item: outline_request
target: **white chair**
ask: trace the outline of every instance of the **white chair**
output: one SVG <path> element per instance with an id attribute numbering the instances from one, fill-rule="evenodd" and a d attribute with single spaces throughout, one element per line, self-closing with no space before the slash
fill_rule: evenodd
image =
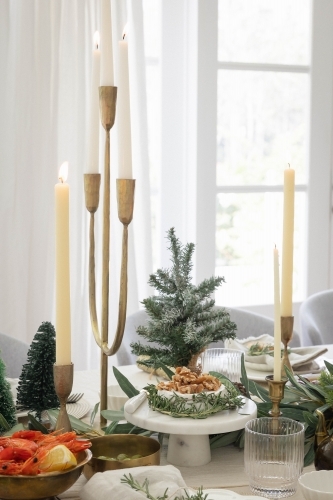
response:
<path id="1" fill-rule="evenodd" d="M 299 311 L 301 331 L 301 344 L 305 346 L 325 344 L 333 344 L 333 290 L 326 290 L 310 296 L 301 304 Z"/>
<path id="2" fill-rule="evenodd" d="M 246 338 L 250 336 L 259 336 L 263 334 L 267 334 L 274 335 L 274 320 L 265 316 L 260 315 L 246 310 L 233 308 L 226 308 L 230 315 L 231 320 L 237 325 L 236 336 L 240 339 Z M 145 310 L 141 310 L 127 317 L 125 328 L 123 341 L 117 354 L 118 365 L 130 365 L 136 362 L 137 356 L 131 353 L 131 349 L 130 344 L 138 341 L 145 346 L 148 342 L 142 337 L 137 334 L 136 329 L 141 325 L 145 326 L 148 321 L 148 316 Z M 294 330 L 292 342 L 289 344 L 294 347 L 300 346 L 300 341 L 299 336 Z M 211 344 L 211 347 L 224 347 L 223 341 Z"/>
<path id="3" fill-rule="evenodd" d="M 9 378 L 17 378 L 21 375 L 23 364 L 26 364 L 27 360 L 27 354 L 29 349 L 29 345 L 21 341 L 1 333 L 0 334 L 0 357 L 4 362 L 6 366 L 6 370 L 5 375 Z"/>

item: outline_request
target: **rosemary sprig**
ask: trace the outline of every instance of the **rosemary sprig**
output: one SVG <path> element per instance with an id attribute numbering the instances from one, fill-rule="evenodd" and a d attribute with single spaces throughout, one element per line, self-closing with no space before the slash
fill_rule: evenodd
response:
<path id="1" fill-rule="evenodd" d="M 204 392 L 192 395 L 192 399 L 186 399 L 174 393 L 171 398 L 159 395 L 155 385 L 149 385 L 145 388 L 148 392 L 148 403 L 150 408 L 175 418 L 182 418 L 186 417 L 196 419 L 204 419 L 213 414 L 223 411 L 242 407 L 244 402 L 236 388 L 229 387 L 226 394 L 219 393 L 215 394 L 211 393 L 209 394 Z"/>
<path id="2" fill-rule="evenodd" d="M 274 354 L 274 345 L 272 344 L 262 344 L 258 342 L 254 344 L 253 344 L 249 347 L 247 353 L 245 353 L 249 356 L 257 356 L 264 355 L 269 354 L 267 355 L 273 356 Z M 288 355 L 291 352 L 289 348 L 288 349 Z"/>
<path id="3" fill-rule="evenodd" d="M 125 474 L 121 479 L 121 483 L 127 484 L 136 491 L 139 491 L 145 494 L 147 499 L 152 500 L 167 500 L 170 498 L 168 494 L 168 487 L 164 492 L 162 496 L 158 496 L 156 497 L 151 494 L 149 490 L 149 481 L 147 477 L 141 485 L 130 473 L 127 475 Z M 203 494 L 203 489 L 201 486 L 194 495 L 189 495 L 187 491 L 184 489 L 185 496 L 183 495 L 175 497 L 173 500 L 208 500 L 208 494 Z"/>
<path id="4" fill-rule="evenodd" d="M 274 352 L 274 346 L 271 344 L 261 344 L 257 342 L 257 343 L 251 345 L 248 350 L 247 355 L 252 356 L 257 356 L 267 354 L 273 354 Z"/>

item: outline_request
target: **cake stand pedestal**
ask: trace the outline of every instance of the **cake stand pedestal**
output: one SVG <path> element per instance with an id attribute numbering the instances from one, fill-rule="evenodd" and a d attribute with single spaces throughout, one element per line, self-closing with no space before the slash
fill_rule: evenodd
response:
<path id="1" fill-rule="evenodd" d="M 244 406 L 240 409 L 222 411 L 205 419 L 174 418 L 149 408 L 147 400 L 133 413 L 127 413 L 126 408 L 127 402 L 124 407 L 125 418 L 128 422 L 148 430 L 170 434 L 168 447 L 167 458 L 168 462 L 174 465 L 183 466 L 201 466 L 211 462 L 211 454 L 209 440 L 209 434 L 215 434 L 228 432 L 243 429 L 246 423 L 257 416 L 257 407 L 254 402 L 246 398 L 242 398 L 245 402 Z"/>

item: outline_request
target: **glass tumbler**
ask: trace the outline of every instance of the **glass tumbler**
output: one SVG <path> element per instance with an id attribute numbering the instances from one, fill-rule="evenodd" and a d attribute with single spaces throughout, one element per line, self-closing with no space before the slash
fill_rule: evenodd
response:
<path id="1" fill-rule="evenodd" d="M 231 349 L 225 348 L 212 348 L 205 350 L 201 357 L 202 368 L 204 373 L 208 373 L 210 371 L 215 371 L 222 374 L 228 378 L 232 382 L 240 382 L 241 372 L 241 361 L 242 351 L 238 350 Z"/>
<path id="2" fill-rule="evenodd" d="M 262 417 L 247 422 L 245 429 L 245 440 L 244 451 L 245 471 L 248 477 L 251 490 L 257 495 L 269 498 L 283 498 L 295 494 L 298 480 L 303 468 L 304 454 L 304 425 L 298 422 L 284 417 L 275 418 L 269 417 Z"/>

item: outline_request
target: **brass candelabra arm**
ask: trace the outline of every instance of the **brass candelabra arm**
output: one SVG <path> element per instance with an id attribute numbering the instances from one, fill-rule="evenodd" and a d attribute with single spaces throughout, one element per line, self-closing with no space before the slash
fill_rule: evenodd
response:
<path id="1" fill-rule="evenodd" d="M 97 344 L 103 351 L 105 355 L 110 356 L 116 353 L 121 345 L 126 321 L 127 301 L 127 284 L 128 276 L 127 272 L 128 262 L 128 224 L 132 221 L 134 202 L 135 180 L 129 179 L 117 179 L 118 218 L 123 224 L 122 253 L 119 298 L 118 321 L 115 335 L 113 343 L 111 347 L 108 346 L 108 342 L 103 338 L 99 329 L 96 305 L 95 261 L 94 215 L 91 210 L 89 239 L 90 237 L 89 250 L 89 303 L 91 324 L 95 340 Z M 95 202 L 90 204 L 96 206 Z"/>

